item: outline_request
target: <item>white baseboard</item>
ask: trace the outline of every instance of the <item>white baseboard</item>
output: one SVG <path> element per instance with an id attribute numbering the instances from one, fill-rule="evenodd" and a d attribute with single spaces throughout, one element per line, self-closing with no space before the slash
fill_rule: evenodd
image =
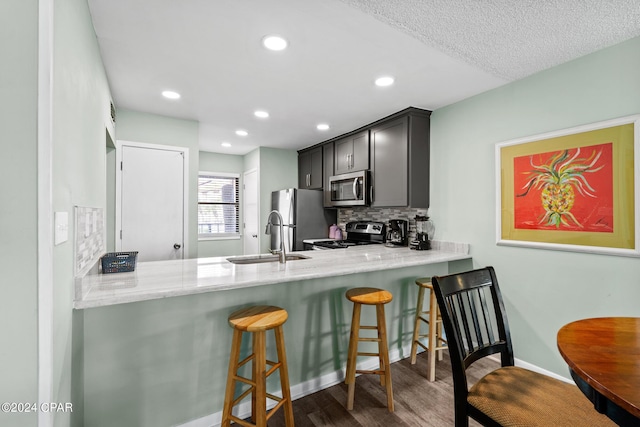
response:
<path id="1" fill-rule="evenodd" d="M 291 394 L 293 400 L 309 395 L 337 384 L 343 382 L 345 373 L 344 368 L 309 380 L 291 387 Z M 222 411 L 220 411 L 188 422 L 175 427 L 219 427 L 222 419 Z M 519 359 L 515 359 L 515 365 L 555 378 L 564 382 L 573 383 L 573 381 L 549 371 Z M 358 370 L 372 370 L 378 368 L 378 359 L 374 357 L 364 358 L 357 365 Z M 389 358 L 391 363 L 398 361 L 404 358 L 400 355 L 410 355 L 410 344 L 400 350 L 392 350 L 389 354 Z M 251 416 L 251 402 L 248 401 L 237 406 L 237 412 L 236 416 L 243 419 Z M 275 406 L 275 402 L 268 402 L 268 410 Z M 499 363 L 499 357 L 494 355 L 489 357 Z M 418 354 L 425 350 L 419 348 Z M 279 392 L 274 394 L 281 397 L 281 393 Z"/>
<path id="2" fill-rule="evenodd" d="M 528 369 L 532 371 L 537 372 L 570 384 L 576 384 L 573 380 L 562 376 L 550 371 L 544 369 L 537 366 L 516 358 L 515 361 L 515 365 L 524 368 Z"/>
<path id="3" fill-rule="evenodd" d="M 345 369 L 331 372 L 296 385 L 292 386 L 290 390 L 293 400 L 306 396 L 340 383 L 344 381 Z M 222 411 L 221 411 L 188 422 L 175 427 L 219 427 L 222 419 Z M 377 369 L 378 365 L 378 358 L 373 357 L 361 358 L 361 360 L 357 365 L 357 369 L 362 370 L 370 370 Z M 397 349 L 389 352 L 389 358 L 391 363 L 398 361 L 406 357 L 401 356 L 410 354 L 410 345 L 399 350 Z M 235 407 L 237 412 L 236 416 L 243 419 L 251 416 L 251 402 L 248 401 Z M 276 402 L 269 402 L 268 409 L 274 407 Z M 275 395 L 281 397 L 281 393 L 276 391 Z M 424 350 L 419 348 L 418 354 Z"/>

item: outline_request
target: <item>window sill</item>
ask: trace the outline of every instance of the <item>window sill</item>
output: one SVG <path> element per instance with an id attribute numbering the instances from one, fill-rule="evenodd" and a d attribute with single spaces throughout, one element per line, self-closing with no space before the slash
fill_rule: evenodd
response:
<path id="1" fill-rule="evenodd" d="M 212 235 L 208 235 L 210 236 L 198 236 L 198 241 L 207 241 L 228 240 L 238 240 L 242 237 L 239 235 L 222 235 L 218 236 Z"/>

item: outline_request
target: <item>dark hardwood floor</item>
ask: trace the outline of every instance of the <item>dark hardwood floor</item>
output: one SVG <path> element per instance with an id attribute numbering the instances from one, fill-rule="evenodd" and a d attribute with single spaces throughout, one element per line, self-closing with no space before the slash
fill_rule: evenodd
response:
<path id="1" fill-rule="evenodd" d="M 344 427 L 351 426 L 374 427 L 404 426 L 419 427 L 449 427 L 454 425 L 453 392 L 453 384 L 448 353 L 445 351 L 443 360 L 436 363 L 436 382 L 429 382 L 426 378 L 427 362 L 426 351 L 419 355 L 416 365 L 411 365 L 409 358 L 391 364 L 395 411 L 390 414 L 387 409 L 385 389 L 380 386 L 378 375 L 361 375 L 356 380 L 354 409 L 350 411 L 346 410 L 347 386 L 343 383 L 293 401 L 295 423 L 296 427 L 312 427 L 325 426 Z M 468 374 L 473 382 L 499 366 L 498 362 L 486 359 L 477 362 L 469 369 Z M 281 409 L 268 422 L 269 427 L 285 426 Z M 475 421 L 471 420 L 469 426 L 480 426 Z"/>

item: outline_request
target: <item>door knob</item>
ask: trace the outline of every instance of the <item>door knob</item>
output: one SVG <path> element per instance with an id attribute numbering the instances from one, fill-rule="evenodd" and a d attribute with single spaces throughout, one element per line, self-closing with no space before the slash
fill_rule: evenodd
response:
<path id="1" fill-rule="evenodd" d="M 257 234 L 252 234 L 253 239 L 254 238 L 257 238 L 258 237 Z"/>
<path id="2" fill-rule="evenodd" d="M 176 249 L 177 250 L 181 248 L 181 245 L 177 243 L 176 242 L 173 246 L 175 250 Z"/>

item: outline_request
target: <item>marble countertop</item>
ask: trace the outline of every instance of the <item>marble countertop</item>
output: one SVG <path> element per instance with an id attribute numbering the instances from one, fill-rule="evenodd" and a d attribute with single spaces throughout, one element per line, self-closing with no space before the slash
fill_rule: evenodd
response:
<path id="1" fill-rule="evenodd" d="M 276 262 L 257 264 L 234 264 L 221 257 L 137 263 L 135 272 L 108 274 L 90 274 L 76 280 L 76 298 L 73 308 L 82 309 L 170 297 L 267 285 L 271 284 L 320 278 L 461 260 L 470 258 L 468 244 L 433 242 L 435 249 L 427 251 L 417 251 L 402 247 L 390 248 L 383 245 L 371 245 L 330 250 L 294 252 L 309 257 L 308 259 L 289 261 L 284 265 Z"/>

